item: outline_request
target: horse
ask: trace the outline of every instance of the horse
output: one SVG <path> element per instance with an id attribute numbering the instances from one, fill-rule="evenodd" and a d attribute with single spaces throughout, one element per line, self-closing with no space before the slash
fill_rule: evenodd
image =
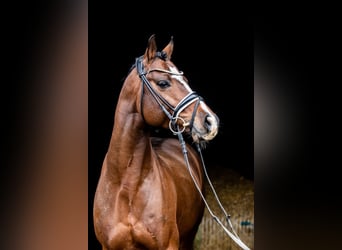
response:
<path id="1" fill-rule="evenodd" d="M 172 131 L 174 135 L 186 134 L 194 143 L 202 148 L 217 135 L 219 126 L 219 118 L 197 93 L 191 89 L 187 79 L 171 60 L 174 45 L 173 36 L 163 50 L 158 51 L 154 33 L 149 39 L 144 54 L 136 59 L 124 80 L 115 110 L 114 124 L 108 149 L 105 155 L 94 198 L 93 213 L 93 220 L 96 237 L 104 250 L 125 249 L 160 249 L 164 250 L 185 249 L 193 249 L 194 240 L 203 216 L 205 206 L 199 191 L 204 191 L 204 179 L 201 159 L 198 153 L 191 143 L 185 141 L 182 149 L 180 140 L 172 136 L 159 136 L 153 132 L 157 128 Z"/>

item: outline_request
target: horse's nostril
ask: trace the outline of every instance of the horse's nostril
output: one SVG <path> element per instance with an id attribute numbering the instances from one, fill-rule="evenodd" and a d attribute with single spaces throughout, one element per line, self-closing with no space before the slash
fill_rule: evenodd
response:
<path id="1" fill-rule="evenodd" d="M 218 126 L 218 122 L 219 122 L 216 116 L 214 115 L 210 115 L 208 114 L 205 118 L 204 122 L 204 126 L 206 127 L 208 134 L 210 131 L 210 133 L 214 131 L 217 131 Z"/>
<path id="2" fill-rule="evenodd" d="M 205 118 L 205 125 L 208 131 L 210 131 L 212 127 L 213 119 L 210 115 L 207 115 Z"/>

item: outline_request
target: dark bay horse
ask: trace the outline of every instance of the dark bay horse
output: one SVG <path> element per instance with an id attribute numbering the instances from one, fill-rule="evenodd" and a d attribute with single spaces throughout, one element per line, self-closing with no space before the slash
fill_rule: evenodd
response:
<path id="1" fill-rule="evenodd" d="M 214 112 L 208 107 L 200 96 L 189 87 L 187 80 L 172 62 L 171 57 L 174 45 L 172 38 L 162 51 L 158 51 L 154 34 L 148 41 L 148 45 L 143 56 L 137 58 L 136 62 L 125 79 L 116 107 L 114 125 L 110 144 L 104 160 L 94 200 L 93 217 L 96 236 L 104 249 L 193 249 L 193 242 L 204 212 L 204 204 L 187 167 L 180 141 L 176 138 L 152 137 L 151 128 L 160 128 L 169 129 L 175 133 L 183 133 L 191 135 L 193 142 L 201 144 L 213 139 L 218 133 L 219 121 Z M 186 144 L 188 162 L 194 177 L 199 187 L 203 190 L 203 171 L 200 158 L 192 146 Z"/>

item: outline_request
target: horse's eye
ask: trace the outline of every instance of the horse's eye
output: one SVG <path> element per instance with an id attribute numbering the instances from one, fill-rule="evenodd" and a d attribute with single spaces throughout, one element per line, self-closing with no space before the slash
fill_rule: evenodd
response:
<path id="1" fill-rule="evenodd" d="M 164 88 L 170 87 L 170 82 L 166 80 L 160 80 L 157 84 L 159 87 Z"/>

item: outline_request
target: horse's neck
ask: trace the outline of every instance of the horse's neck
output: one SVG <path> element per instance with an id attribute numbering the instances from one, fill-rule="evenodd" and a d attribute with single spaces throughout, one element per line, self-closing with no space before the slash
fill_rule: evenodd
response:
<path id="1" fill-rule="evenodd" d="M 131 170 L 137 172 L 142 171 L 141 168 L 145 159 L 148 155 L 147 153 L 150 149 L 150 143 L 149 136 L 144 129 L 145 125 L 141 115 L 133 109 L 134 105 L 131 103 L 118 103 L 116 110 L 113 130 L 109 148 L 107 154 L 107 160 L 110 168 L 116 173 L 121 175 L 132 166 Z"/>

